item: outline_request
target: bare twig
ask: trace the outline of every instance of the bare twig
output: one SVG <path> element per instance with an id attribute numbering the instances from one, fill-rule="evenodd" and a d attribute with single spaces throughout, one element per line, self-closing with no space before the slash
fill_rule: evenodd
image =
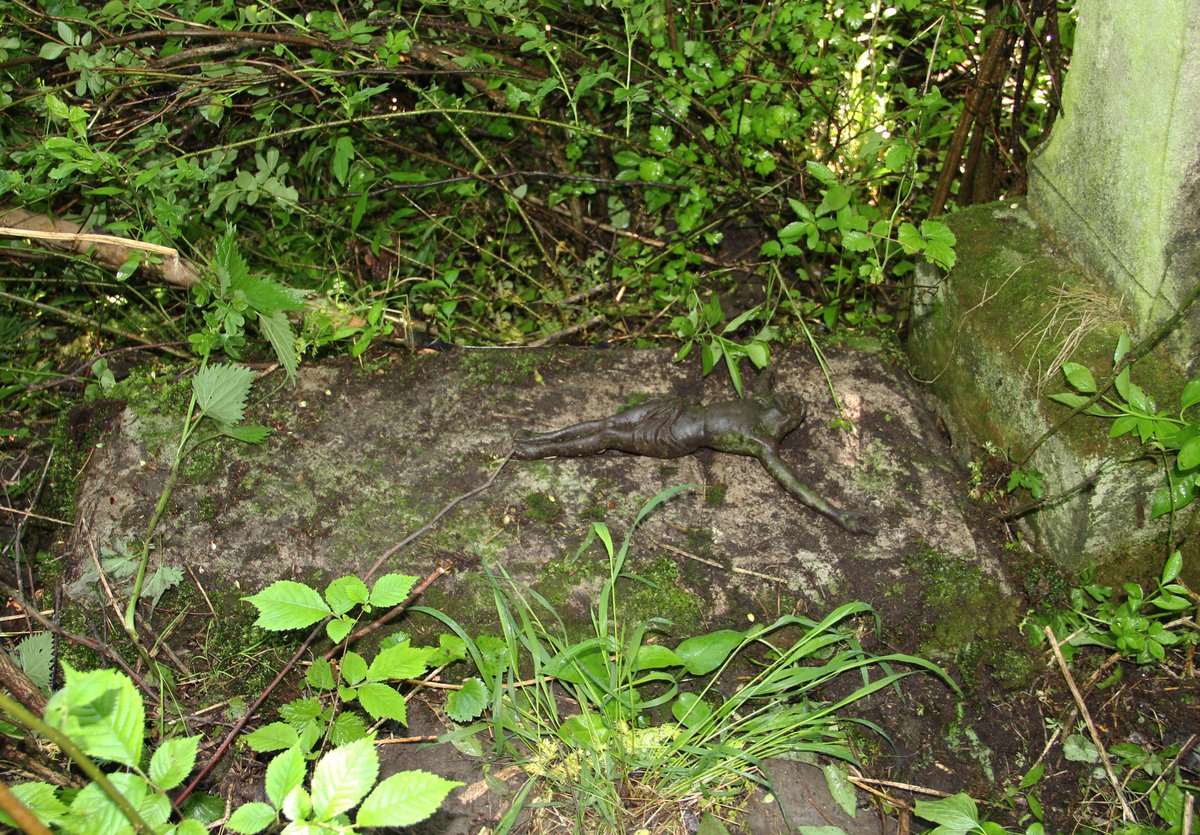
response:
<path id="1" fill-rule="evenodd" d="M 1061 672 L 1070 690 L 1095 746 L 1106 774 L 1121 807 L 1124 820 L 1130 822 L 1136 820 L 1126 799 L 1119 779 L 1116 774 L 1109 757 L 1082 696 L 1069 670 L 1064 656 L 1051 628 L 1047 626 L 1044 631 L 1058 663 Z"/>

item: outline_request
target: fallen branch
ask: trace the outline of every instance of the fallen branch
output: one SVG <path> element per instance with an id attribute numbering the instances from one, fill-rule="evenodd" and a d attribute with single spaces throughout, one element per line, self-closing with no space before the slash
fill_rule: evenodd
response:
<path id="1" fill-rule="evenodd" d="M 162 260 L 157 262 L 145 261 L 141 267 L 169 283 L 185 288 L 193 286 L 199 280 L 199 270 L 188 260 L 181 257 L 176 249 L 123 237 L 91 232 L 79 224 L 22 209 L 0 209 L 0 237 L 25 238 L 42 242 L 49 246 L 74 253 L 89 255 L 102 265 L 115 270 L 124 265 L 135 252 L 145 252 L 160 256 Z"/>

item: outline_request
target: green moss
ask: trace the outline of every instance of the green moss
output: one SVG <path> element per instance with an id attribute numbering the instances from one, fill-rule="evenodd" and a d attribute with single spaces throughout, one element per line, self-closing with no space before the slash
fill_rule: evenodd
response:
<path id="1" fill-rule="evenodd" d="M 664 619 L 672 624 L 672 631 L 681 636 L 692 635 L 698 628 L 702 619 L 701 599 L 685 586 L 678 563 L 671 557 L 661 556 L 647 564 L 634 567 L 632 571 L 640 580 L 631 580 L 620 588 L 619 598 L 622 620 L 627 627 L 648 622 L 654 618 Z"/>
<path id="2" fill-rule="evenodd" d="M 546 358 L 545 354 L 525 350 L 481 349 L 468 351 L 460 358 L 458 366 L 459 371 L 467 381 L 473 384 L 525 385 L 542 381 L 537 365 Z"/>
<path id="3" fill-rule="evenodd" d="M 551 522 L 556 521 L 562 517 L 564 511 L 561 505 L 554 497 L 539 491 L 528 494 L 524 500 L 524 511 L 527 518 L 533 521 L 542 522 Z"/>
<path id="4" fill-rule="evenodd" d="M 719 507 L 724 503 L 727 492 L 727 485 L 719 483 L 715 483 L 707 486 L 705 490 L 705 503 L 711 507 Z"/>
<path id="5" fill-rule="evenodd" d="M 1023 644 L 1016 632 L 1022 611 L 1000 587 L 999 583 L 966 558 L 943 553 L 928 547 L 922 547 L 904 556 L 904 564 L 927 611 L 919 633 L 919 654 L 941 663 L 953 663 L 966 690 L 971 691 L 980 685 L 984 676 L 989 676 L 1003 686 L 1021 686 L 1029 681 L 1035 672 L 1034 660 L 1023 657 Z"/>
<path id="6" fill-rule="evenodd" d="M 713 545 L 715 541 L 715 534 L 711 529 L 703 528 L 688 528 L 686 532 L 686 537 L 687 549 L 691 552 L 701 556 L 710 554 Z"/>

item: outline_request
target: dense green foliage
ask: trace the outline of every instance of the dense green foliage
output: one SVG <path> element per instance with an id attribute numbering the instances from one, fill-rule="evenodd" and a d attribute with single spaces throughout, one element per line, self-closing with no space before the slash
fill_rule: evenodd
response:
<path id="1" fill-rule="evenodd" d="M 237 4 L 194 0 L 163 7 L 158 2 L 0 4 L 0 202 L 139 241 L 168 245 L 203 265 L 232 226 L 253 272 L 309 296 L 300 349 L 349 338 L 357 355 L 381 334 L 492 342 L 694 337 L 698 319 L 729 341 L 766 343 L 810 321 L 835 329 L 888 322 L 915 256 L 950 264 L 954 239 L 927 217 L 932 189 L 983 48 L 999 26 L 1012 30 L 1012 69 L 978 138 L 991 162 L 987 196 L 1020 189 L 1020 163 L 1053 114 L 1060 39 L 1069 41 L 1070 20 L 1055 2 L 977 4 L 933 0 L 689 4 L 679 10 L 652 0 L 622 0 L 606 5 L 488 0 L 476 3 Z M 28 316 L 33 300 L 86 317 L 71 324 L 110 324 L 163 341 L 187 338 L 197 313 L 175 290 L 149 289 L 130 276 L 144 252 L 117 270 L 32 257 L 26 243 L 12 242 L 17 268 L 9 311 Z M 712 291 L 722 296 L 741 333 L 726 333 L 700 310 Z M 244 314 L 254 301 L 236 296 L 225 304 Z M 12 315 L 3 324 L 14 336 L 29 335 Z M 211 307 L 212 294 L 201 291 L 193 300 Z"/>

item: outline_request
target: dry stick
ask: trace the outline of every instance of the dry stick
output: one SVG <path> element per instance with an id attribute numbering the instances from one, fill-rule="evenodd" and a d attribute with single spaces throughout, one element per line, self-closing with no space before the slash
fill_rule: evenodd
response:
<path id="1" fill-rule="evenodd" d="M 160 692 L 151 686 L 142 678 L 108 645 L 92 639 L 66 631 L 27 603 L 20 591 L 0 581 L 0 590 L 18 603 L 26 615 L 36 621 L 46 630 L 80 646 L 86 647 L 119 666 L 145 692 L 153 698 L 158 698 Z"/>
<path id="2" fill-rule="evenodd" d="M 715 568 L 745 574 L 776 583 L 782 584 L 787 582 L 782 578 L 735 566 L 727 567 L 718 562 L 695 555 L 677 547 L 652 539 L 653 544 L 678 555 Z"/>
<path id="3" fill-rule="evenodd" d="M 1134 822 L 1135 817 L 1125 797 L 1120 783 L 1081 694 L 1070 673 L 1060 647 L 1051 628 L 1047 626 L 1044 631 L 1066 682 L 1097 750 L 1106 774 L 1121 806 L 1124 821 Z"/>

